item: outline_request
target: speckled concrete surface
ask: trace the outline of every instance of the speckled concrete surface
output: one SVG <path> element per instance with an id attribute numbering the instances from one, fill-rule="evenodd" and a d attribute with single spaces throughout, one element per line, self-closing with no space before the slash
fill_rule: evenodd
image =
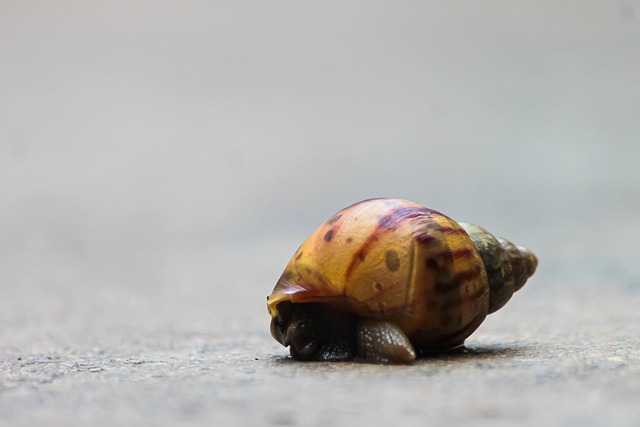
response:
<path id="1" fill-rule="evenodd" d="M 417 4 L 408 2 L 228 3 L 83 2 L 45 5 L 24 1 L 0 5 L 0 204 L 0 426 L 127 425 L 309 425 L 477 425 L 640 426 L 640 221 L 640 143 L 640 46 L 639 2 L 578 2 Z M 293 251 L 316 226 L 345 205 L 373 196 L 401 197 L 416 201 L 532 248 L 541 260 L 538 272 L 505 308 L 490 316 L 468 341 L 468 353 L 422 359 L 410 366 L 296 363 L 269 335 L 265 300 Z"/>
<path id="2" fill-rule="evenodd" d="M 615 292 L 602 302 L 592 295 L 584 298 L 533 291 L 507 313 L 497 314 L 468 343 L 469 353 L 421 360 L 410 366 L 379 366 L 348 363 L 330 364 L 293 362 L 262 330 L 245 331 L 242 337 L 217 337 L 211 334 L 179 331 L 154 333 L 143 339 L 132 333 L 119 335 L 120 343 L 88 346 L 80 336 L 77 343 L 62 347 L 51 344 L 42 352 L 5 348 L 2 352 L 2 395 L 0 415 L 7 425 L 79 425 L 87 423 L 99 425 L 211 425 L 351 425 L 355 423 L 378 425 L 402 421 L 406 425 L 453 424 L 586 425 L 635 425 L 640 419 L 637 398 L 640 392 L 640 370 L 638 293 Z M 612 324 L 606 310 L 615 310 L 621 318 Z M 546 304 L 545 298 L 563 296 L 553 304 Z M 528 315 L 517 314 L 527 306 Z M 596 315 L 583 314 L 589 309 Z"/>
<path id="3" fill-rule="evenodd" d="M 358 422 L 376 426 L 401 421 L 407 425 L 441 424 L 506 425 L 635 425 L 640 419 L 637 397 L 640 393 L 640 288 L 636 282 L 605 281 L 605 277 L 556 278 L 544 268 L 503 310 L 491 315 L 467 343 L 468 353 L 423 359 L 410 366 L 380 366 L 350 363 L 302 363 L 294 361 L 268 334 L 268 317 L 263 306 L 234 308 L 217 305 L 219 295 L 201 293 L 208 301 L 137 295 L 107 287 L 90 293 L 58 286 L 53 293 L 28 288 L 2 300 L 2 330 L 0 418 L 5 425 L 211 425 L 351 425 Z M 227 301 L 236 301 L 229 291 Z"/>

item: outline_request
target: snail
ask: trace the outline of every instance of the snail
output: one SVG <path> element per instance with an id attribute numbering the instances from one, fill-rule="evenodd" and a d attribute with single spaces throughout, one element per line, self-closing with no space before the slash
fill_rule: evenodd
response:
<path id="1" fill-rule="evenodd" d="M 337 212 L 308 237 L 292 257 L 267 300 L 272 336 L 285 347 L 289 346 L 291 357 L 301 360 L 332 361 L 358 360 L 374 363 L 409 363 L 419 356 L 463 347 L 465 339 L 477 329 L 487 315 L 500 309 L 536 270 L 538 260 L 530 250 L 494 236 L 476 225 L 459 223 L 436 211 L 410 201 L 380 198 L 364 200 Z"/>

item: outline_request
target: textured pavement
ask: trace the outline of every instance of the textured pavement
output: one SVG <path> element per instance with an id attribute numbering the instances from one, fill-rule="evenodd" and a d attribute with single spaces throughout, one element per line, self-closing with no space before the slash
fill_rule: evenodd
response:
<path id="1" fill-rule="evenodd" d="M 636 1 L 591 3 L 580 2 L 458 4 L 342 2 L 226 3 L 84 2 L 50 5 L 24 1 L 0 5 L 0 401 L 0 426 L 143 425 L 243 426 L 248 425 L 477 425 L 640 426 L 640 221 L 640 141 L 640 4 Z M 297 363 L 270 336 L 265 300 L 294 250 L 313 229 L 345 205 L 373 196 L 405 197 L 531 248 L 541 260 L 538 271 L 504 308 L 489 317 L 467 341 L 467 353 L 422 359 L 409 366 Z"/>
<path id="2" fill-rule="evenodd" d="M 381 366 L 351 363 L 300 363 L 287 358 L 286 351 L 268 337 L 266 316 L 260 316 L 264 327 L 238 326 L 238 335 L 228 336 L 164 325 L 139 327 L 137 314 L 118 321 L 132 324 L 127 330 L 104 332 L 114 325 L 104 324 L 95 332 L 72 331 L 64 320 L 48 319 L 46 327 L 34 332 L 31 319 L 12 310 L 16 324 L 8 328 L 13 337 L 33 335 L 19 346 L 2 346 L 2 395 L 0 417 L 6 425 L 80 425 L 88 423 L 100 425 L 349 425 L 356 423 L 379 425 L 402 421 L 405 425 L 452 424 L 585 425 L 636 425 L 640 417 L 637 398 L 640 392 L 640 350 L 638 344 L 640 291 L 612 285 L 605 296 L 594 286 L 576 295 L 577 284 L 566 290 L 545 291 L 533 284 L 503 311 L 492 315 L 467 343 L 467 353 L 419 360 L 411 366 Z M 80 297 L 69 305 L 89 305 L 97 302 Z"/>

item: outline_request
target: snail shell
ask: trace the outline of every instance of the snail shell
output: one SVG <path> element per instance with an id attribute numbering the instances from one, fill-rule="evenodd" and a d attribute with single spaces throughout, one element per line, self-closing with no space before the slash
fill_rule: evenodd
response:
<path id="1" fill-rule="evenodd" d="M 409 201 L 397 199 L 371 199 L 357 203 L 338 212 L 311 234 L 292 257 L 267 300 L 272 336 L 285 346 L 289 346 L 292 357 L 304 360 L 350 360 L 354 358 L 380 363 L 408 363 L 418 355 L 461 347 L 466 338 L 474 332 L 488 314 L 500 309 L 536 270 L 537 258 L 529 250 L 493 236 L 485 230 L 475 225 L 459 223 L 438 212 Z"/>

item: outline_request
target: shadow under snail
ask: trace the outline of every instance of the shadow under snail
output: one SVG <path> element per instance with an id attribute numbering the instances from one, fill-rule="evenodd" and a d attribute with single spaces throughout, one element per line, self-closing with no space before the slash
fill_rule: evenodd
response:
<path id="1" fill-rule="evenodd" d="M 350 206 L 338 212 L 311 234 L 292 257 L 267 300 L 268 311 L 271 316 L 271 335 L 283 345 L 289 346 L 292 357 L 301 360 L 334 361 L 359 360 L 375 363 L 410 363 L 418 356 L 462 347 L 466 338 L 475 331 L 487 315 L 500 309 L 536 270 L 538 260 L 530 250 L 494 236 L 476 225 L 459 223 L 436 211 L 406 200 L 394 199 L 368 199 Z"/>

